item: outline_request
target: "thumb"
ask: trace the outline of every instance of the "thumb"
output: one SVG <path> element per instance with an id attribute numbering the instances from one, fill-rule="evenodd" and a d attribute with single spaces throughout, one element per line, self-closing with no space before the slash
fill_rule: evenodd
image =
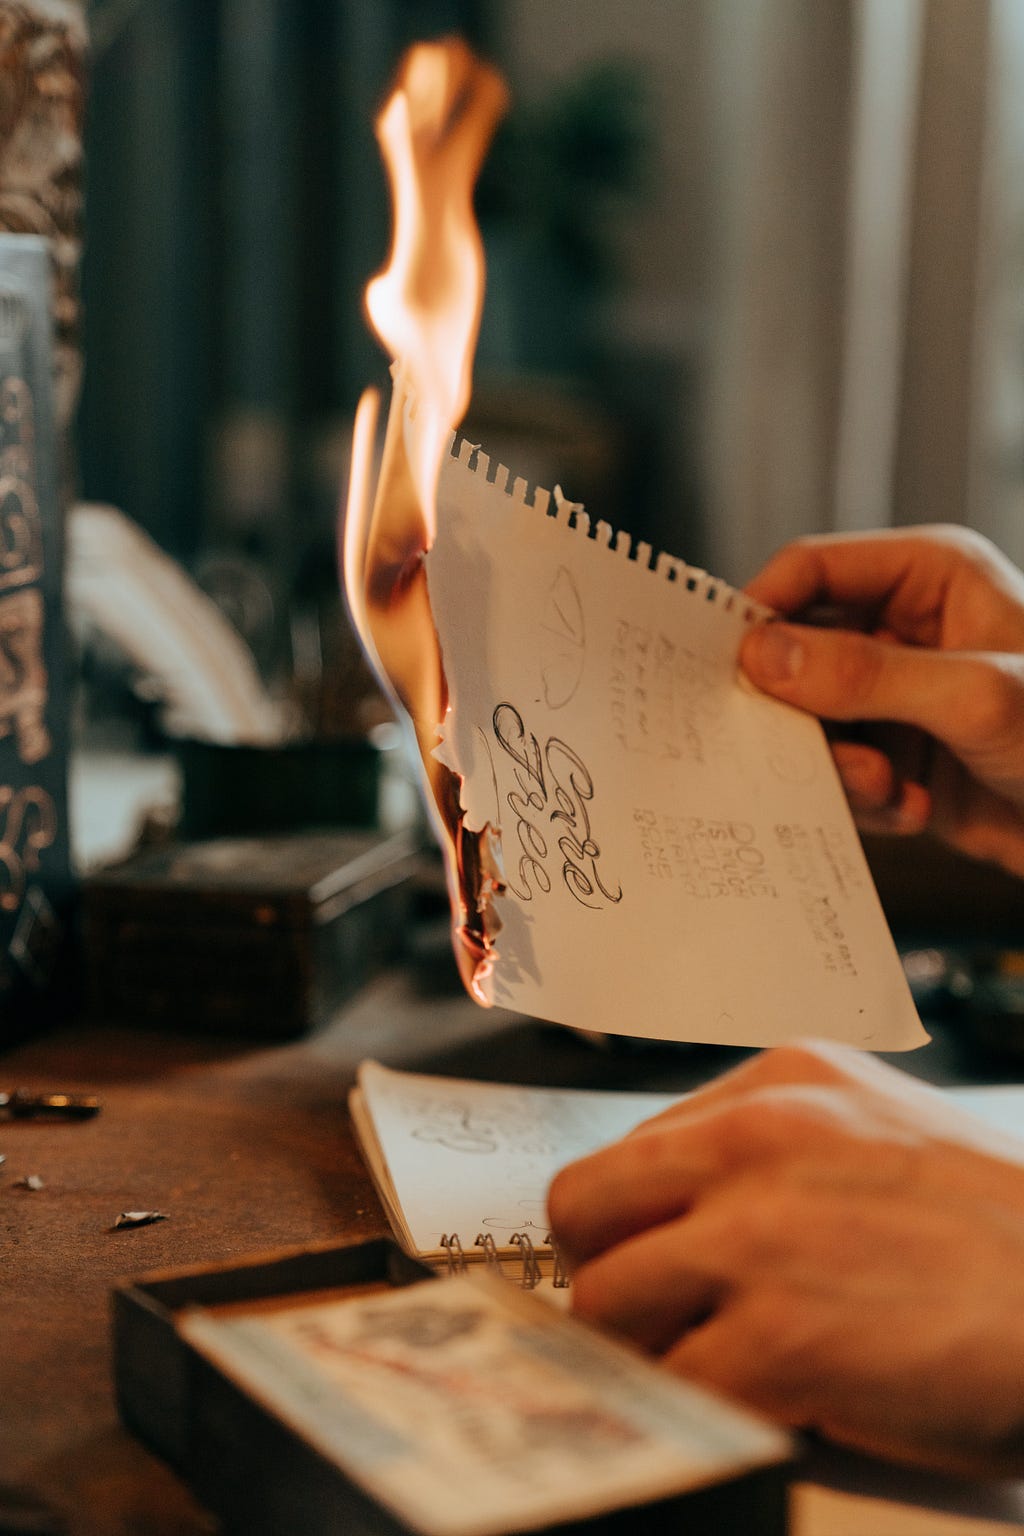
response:
<path id="1" fill-rule="evenodd" d="M 768 621 L 746 635 L 739 660 L 750 681 L 769 694 L 830 720 L 885 720 L 920 727 L 958 752 L 1020 749 L 1024 741 L 1024 665 L 1019 657 L 948 652 L 895 644 L 858 633 Z"/>

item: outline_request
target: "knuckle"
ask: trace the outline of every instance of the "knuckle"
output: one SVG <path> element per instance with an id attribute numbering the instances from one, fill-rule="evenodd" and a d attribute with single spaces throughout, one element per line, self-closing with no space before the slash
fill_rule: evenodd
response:
<path id="1" fill-rule="evenodd" d="M 731 1161 L 741 1154 L 752 1144 L 756 1145 L 763 1139 L 759 1133 L 760 1121 L 760 1088 L 754 1087 L 742 1095 L 715 1106 L 707 1122 L 707 1129 L 719 1148 L 725 1152 Z"/>
<path id="2" fill-rule="evenodd" d="M 794 537 L 776 549 L 771 558 L 773 562 L 784 560 L 788 561 L 797 560 L 802 561 L 809 555 L 813 555 L 816 545 L 819 541 L 818 536 L 805 534 Z"/>
<path id="3" fill-rule="evenodd" d="M 723 1107 L 718 1118 L 717 1130 L 723 1165 L 735 1167 L 777 1158 L 780 1153 L 785 1153 L 792 1144 L 797 1117 L 778 1084 L 768 1084 L 743 1099 Z"/>
<path id="4" fill-rule="evenodd" d="M 594 1320 L 600 1318 L 604 1292 L 599 1279 L 591 1265 L 583 1265 L 574 1272 L 572 1278 L 572 1301 L 573 1311 L 583 1318 Z"/>
<path id="5" fill-rule="evenodd" d="M 848 709 L 856 710 L 873 695 L 880 677 L 884 661 L 884 654 L 878 643 L 860 635 L 846 634 L 829 646 L 832 675 L 837 698 Z"/>
<path id="6" fill-rule="evenodd" d="M 634 1139 L 627 1145 L 631 1158 L 631 1177 L 639 1186 L 655 1192 L 660 1187 L 674 1188 L 681 1167 L 693 1156 L 695 1139 L 691 1125 L 678 1122 L 669 1122 L 663 1125 L 655 1124 L 641 1136 Z"/>
<path id="7" fill-rule="evenodd" d="M 770 1053 L 776 1064 L 776 1074 L 802 1081 L 813 1079 L 830 1082 L 840 1075 L 835 1047 L 828 1042 L 810 1037 L 801 1037 L 777 1047 Z"/>
<path id="8" fill-rule="evenodd" d="M 805 1299 L 782 1285 L 763 1285 L 744 1289 L 729 1308 L 713 1350 L 708 1348 L 698 1334 L 684 1337 L 665 1362 L 679 1373 L 702 1381 L 755 1408 L 796 1426 L 809 1421 L 813 1412 L 815 1391 L 820 1394 L 824 1363 L 815 1320 L 809 1316 Z"/>
<path id="9" fill-rule="evenodd" d="M 1015 672 L 994 662 L 978 662 L 974 669 L 974 676 L 962 691 L 960 699 L 960 732 L 964 740 L 974 745 L 996 744 L 1008 736 L 1020 734 L 1024 704 L 1024 685 Z"/>
<path id="10" fill-rule="evenodd" d="M 821 535 L 806 534 L 795 537 L 780 552 L 794 563 L 817 574 L 821 568 L 821 548 L 823 541 Z"/>
<path id="11" fill-rule="evenodd" d="M 971 564 L 987 573 L 1005 563 L 1005 556 L 989 538 L 976 529 L 954 525 L 942 525 L 936 531 L 936 538 Z"/>
<path id="12" fill-rule="evenodd" d="M 573 1164 L 557 1172 L 550 1184 L 547 1195 L 548 1220 L 563 1241 L 571 1240 L 579 1223 L 579 1216 L 586 1206 L 582 1188 L 584 1182 L 580 1176 L 577 1165 Z"/>
<path id="13" fill-rule="evenodd" d="M 797 1423 L 812 1413 L 814 1396 L 819 1392 L 827 1350 L 828 1327 L 820 1307 L 810 1303 L 808 1297 L 785 1285 L 764 1286 L 748 1293 L 743 1302 L 745 1333 L 752 1339 L 762 1340 L 763 1344 L 754 1367 L 756 1379 L 771 1386 L 785 1415 Z"/>
<path id="14" fill-rule="evenodd" d="M 794 1241 L 798 1238 L 807 1215 L 806 1202 L 799 1188 L 788 1184 L 757 1179 L 756 1184 L 756 1198 L 742 1204 L 735 1202 L 722 1225 L 722 1235 L 733 1253 L 741 1253 L 745 1270 L 752 1267 L 762 1273 L 771 1273 L 791 1254 Z"/>
<path id="15" fill-rule="evenodd" d="M 801 1084 L 842 1084 L 852 1077 L 858 1058 L 852 1048 L 833 1041 L 808 1035 L 796 1037 L 779 1045 L 762 1051 L 750 1064 L 748 1084 L 752 1088 Z"/>

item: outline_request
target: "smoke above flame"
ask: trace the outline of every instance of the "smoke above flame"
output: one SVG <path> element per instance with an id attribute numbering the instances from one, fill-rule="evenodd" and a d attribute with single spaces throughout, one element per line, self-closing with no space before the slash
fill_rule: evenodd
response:
<path id="1" fill-rule="evenodd" d="M 367 286 L 366 303 L 371 324 L 393 361 L 391 405 L 378 465 L 376 443 L 381 400 L 374 389 L 365 393 L 356 414 L 350 484 L 340 552 L 343 584 L 355 627 L 383 685 L 414 726 L 429 805 L 443 848 L 454 917 L 455 952 L 463 980 L 477 1000 L 486 1003 L 498 924 L 489 899 L 500 884 L 491 832 L 468 833 L 463 825 L 459 780 L 434 754 L 450 701 L 422 562 L 435 537 L 437 486 L 450 435 L 466 413 L 484 292 L 484 255 L 473 207 L 474 184 L 509 97 L 500 75 L 457 39 L 413 46 L 402 61 L 393 90 L 375 123 L 392 197 L 393 233 L 389 263 Z"/>

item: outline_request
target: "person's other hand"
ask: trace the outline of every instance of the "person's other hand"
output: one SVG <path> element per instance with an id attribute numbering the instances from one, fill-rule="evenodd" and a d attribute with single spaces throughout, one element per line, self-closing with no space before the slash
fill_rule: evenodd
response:
<path id="1" fill-rule="evenodd" d="M 760 689 L 833 722 L 896 722 L 869 738 L 834 741 L 832 752 L 861 830 L 899 833 L 929 830 L 963 852 L 1024 875 L 1024 575 L 986 539 L 963 528 L 934 528 L 856 536 L 824 536 L 798 540 L 778 553 L 747 588 L 749 595 L 797 622 L 827 609 L 829 624 L 770 621 L 750 631 L 739 658 L 748 678 Z"/>
<path id="2" fill-rule="evenodd" d="M 1021 1475 L 1024 1465 L 1024 1150 L 894 1069 L 843 1046 L 812 1043 L 763 1052 L 626 1137 L 560 1172 L 549 1191 L 552 1235 L 570 1264 L 575 1313 L 662 1358 L 668 1367 L 796 1428 L 808 1429 L 860 1450 L 945 1470 Z"/>

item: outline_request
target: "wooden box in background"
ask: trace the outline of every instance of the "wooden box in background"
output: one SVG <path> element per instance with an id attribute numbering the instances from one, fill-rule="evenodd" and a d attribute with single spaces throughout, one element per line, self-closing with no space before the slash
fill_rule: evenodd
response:
<path id="1" fill-rule="evenodd" d="M 83 891 L 84 939 L 91 1006 L 98 1017 L 175 1028 L 281 1039 L 299 1036 L 318 1026 L 397 950 L 404 930 L 413 879 L 419 864 L 417 835 L 313 831 L 278 836 L 228 837 L 156 847 L 86 879 Z"/>

